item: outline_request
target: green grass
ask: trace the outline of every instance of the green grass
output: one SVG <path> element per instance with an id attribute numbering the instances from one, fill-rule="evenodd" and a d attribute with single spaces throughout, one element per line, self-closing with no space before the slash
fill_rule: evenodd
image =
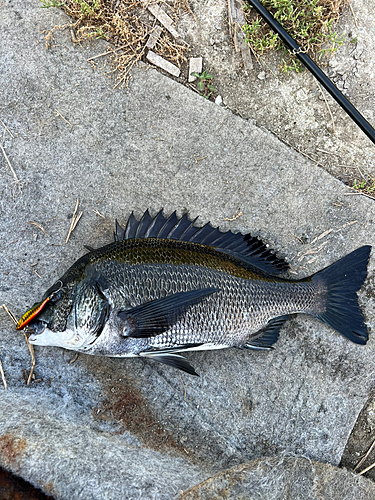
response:
<path id="1" fill-rule="evenodd" d="M 301 47 L 305 51 L 311 56 L 316 59 L 327 57 L 335 52 L 344 42 L 344 37 L 339 35 L 334 31 L 333 24 L 337 20 L 346 0 L 259 0 L 262 4 L 275 18 Z M 299 60 L 289 52 L 281 40 L 248 4 L 244 3 L 246 23 L 243 27 L 247 42 L 255 53 L 261 55 L 272 50 L 282 50 L 289 55 L 288 59 L 283 59 L 282 71 L 286 72 L 293 70 L 298 72 L 302 71 L 303 67 Z"/>
<path id="2" fill-rule="evenodd" d="M 212 85 L 213 75 L 209 74 L 206 70 L 201 73 L 193 72 L 192 75 L 196 77 L 198 81 L 197 82 L 198 89 L 201 91 L 201 95 L 208 99 L 212 96 L 215 91 L 214 87 Z"/>
<path id="3" fill-rule="evenodd" d="M 40 0 L 41 4 L 42 2 L 41 8 L 62 7 L 60 6 L 64 5 L 64 3 L 57 0 Z"/>

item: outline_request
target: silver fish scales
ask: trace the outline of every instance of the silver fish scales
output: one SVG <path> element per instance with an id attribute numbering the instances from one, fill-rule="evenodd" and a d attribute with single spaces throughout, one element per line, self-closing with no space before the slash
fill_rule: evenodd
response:
<path id="1" fill-rule="evenodd" d="M 31 334 L 29 340 L 34 345 L 53 345 L 97 355 L 124 357 L 142 356 L 174 366 L 195 375 L 195 369 L 178 353 L 189 350 L 217 349 L 229 347 L 260 349 L 270 349 L 277 340 L 280 328 L 291 314 L 300 313 L 309 314 L 328 324 L 355 343 L 365 344 L 368 337 L 363 315 L 358 305 L 357 294 L 367 275 L 367 265 L 371 248 L 367 246 L 358 249 L 332 265 L 310 277 L 296 281 L 279 277 L 289 269 L 286 262 L 278 258 L 259 240 L 249 235 L 223 233 L 208 224 L 200 229 L 186 215 L 179 220 L 174 212 L 168 219 L 161 212 L 152 218 L 147 210 L 139 222 L 131 215 L 125 230 L 116 222 L 115 242 L 98 249 L 92 249 L 82 257 L 45 293 L 41 302 L 33 306 L 34 316 L 29 311 L 19 320 L 18 329 L 26 325 Z"/>

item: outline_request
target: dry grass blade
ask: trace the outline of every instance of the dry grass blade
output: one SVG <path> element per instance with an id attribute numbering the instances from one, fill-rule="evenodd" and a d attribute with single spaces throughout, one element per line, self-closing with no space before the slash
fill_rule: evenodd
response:
<path id="1" fill-rule="evenodd" d="M 184 384 L 183 380 L 180 373 L 179 372 L 179 376 L 184 389 L 184 402 L 186 399 L 186 394 L 187 394 L 185 385 Z"/>
<path id="2" fill-rule="evenodd" d="M 94 213 L 102 218 L 106 218 L 97 210 L 92 210 Z"/>
<path id="3" fill-rule="evenodd" d="M 34 269 L 33 268 L 33 272 L 37 275 L 38 278 L 42 279 L 42 278 L 38 272 Z"/>
<path id="4" fill-rule="evenodd" d="M 5 377 L 5 375 L 3 369 L 1 359 L 0 361 L 0 372 L 2 379 L 5 390 L 7 390 L 7 383 Z"/>
<path id="5" fill-rule="evenodd" d="M 5 304 L 4 303 L 1 307 L 5 310 L 10 317 L 14 323 L 15 324 L 17 324 L 17 320 L 13 313 L 11 312 Z"/>
<path id="6" fill-rule="evenodd" d="M 79 353 L 76 353 L 73 357 L 69 362 L 69 364 L 73 364 L 78 358 L 79 357 Z"/>
<path id="7" fill-rule="evenodd" d="M 75 40 L 79 43 L 99 38 L 107 41 L 114 45 L 108 47 L 106 52 L 101 53 L 88 59 L 90 63 L 103 56 L 110 55 L 113 71 L 107 72 L 110 77 L 115 73 L 116 83 L 115 87 L 128 83 L 129 73 L 135 64 L 143 58 L 147 50 L 146 44 L 151 32 L 158 26 L 163 30 L 163 41 L 155 51 L 159 55 L 177 64 L 184 60 L 184 54 L 188 49 L 188 45 L 178 38 L 178 33 L 173 29 L 173 24 L 179 17 L 181 10 L 193 14 L 186 0 L 163 0 L 162 10 L 158 3 L 141 0 L 97 0 L 91 3 L 74 0 L 66 0 L 61 7 L 67 14 L 76 20 L 75 24 L 67 25 L 74 28 Z M 166 26 L 154 17 L 151 21 L 148 6 L 152 10 L 156 9 L 159 17 L 161 9 L 164 14 L 162 20 Z M 50 46 L 53 29 L 48 40 Z M 170 17 L 166 17 L 167 13 Z"/>
<path id="8" fill-rule="evenodd" d="M 372 464 L 362 471 L 358 473 L 358 475 L 362 475 L 364 474 L 375 467 L 375 463 Z"/>
<path id="9" fill-rule="evenodd" d="M 236 215 L 235 215 L 231 218 L 227 218 L 221 219 L 224 221 L 234 221 L 236 220 L 243 215 L 243 211 L 242 213 L 240 210 L 238 210 Z"/>
<path id="10" fill-rule="evenodd" d="M 17 175 L 10 162 L 2 145 L 0 143 L 0 147 L 4 157 L 7 162 L 10 169 L 13 175 L 14 179 L 17 184 L 21 184 L 21 182 L 18 178 Z"/>
<path id="11" fill-rule="evenodd" d="M 28 338 L 24 332 L 24 336 L 30 353 L 32 361 L 31 362 L 31 369 L 28 377 L 27 384 L 28 385 L 29 385 L 34 371 L 35 363 L 36 365 L 34 350 L 33 346 L 28 342 Z M 14 315 L 8 308 L 4 303 L 1 307 L 6 311 L 14 323 L 17 324 L 17 321 Z"/>
<path id="12" fill-rule="evenodd" d="M 79 199 L 77 199 L 77 200 L 74 212 L 72 218 L 71 223 L 68 234 L 66 239 L 65 244 L 67 244 L 71 235 L 71 234 L 75 228 L 83 213 L 84 212 L 80 212 L 77 216 L 77 212 L 79 204 Z"/>
<path id="13" fill-rule="evenodd" d="M 27 385 L 29 385 L 31 381 L 34 370 L 36 363 L 34 350 L 33 346 L 29 343 L 28 339 L 25 333 L 24 332 L 24 336 L 31 356 L 31 367 L 29 375 L 27 381 Z"/>
<path id="14" fill-rule="evenodd" d="M 375 194 L 373 195 L 369 195 L 369 194 L 357 191 L 358 192 L 350 193 L 344 193 L 344 196 L 356 196 L 354 195 L 364 196 L 369 198 L 373 200 L 375 199 Z"/>
<path id="15" fill-rule="evenodd" d="M 364 456 L 360 461 L 354 468 L 353 471 L 356 471 L 365 461 L 369 455 L 373 450 L 375 447 L 375 440 L 374 440 L 370 447 Z"/>
<path id="16" fill-rule="evenodd" d="M 30 224 L 37 226 L 40 230 L 41 228 L 42 232 L 48 236 L 50 236 L 48 232 L 39 224 L 33 221 L 29 221 L 29 225 Z"/>
<path id="17" fill-rule="evenodd" d="M 332 132 L 335 133 L 335 127 L 333 115 L 332 113 L 329 105 L 325 95 L 320 85 L 317 83 L 319 89 L 323 97 L 328 110 L 331 118 L 332 126 Z"/>
<path id="18" fill-rule="evenodd" d="M 72 130 L 73 125 L 60 113 L 56 108 L 55 111 L 68 125 L 69 125 Z"/>
<path id="19" fill-rule="evenodd" d="M 351 0 L 349 0 L 349 6 L 353 16 L 356 27 L 357 29 L 358 27 L 357 20 L 352 6 L 351 4 Z"/>
<path id="20" fill-rule="evenodd" d="M 0 122 L 4 128 L 9 134 L 13 139 L 14 137 L 13 135 L 7 127 L 2 121 L 1 119 Z"/>
<path id="21" fill-rule="evenodd" d="M 123 49 L 127 49 L 127 45 L 123 45 L 119 47 L 116 47 L 118 48 L 112 50 L 108 49 L 107 52 L 102 53 L 87 59 L 87 62 L 89 62 L 103 56 L 110 55 Z"/>

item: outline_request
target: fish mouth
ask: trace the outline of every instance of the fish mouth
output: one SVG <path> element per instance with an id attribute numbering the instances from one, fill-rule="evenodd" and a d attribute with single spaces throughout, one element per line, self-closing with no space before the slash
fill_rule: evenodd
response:
<path id="1" fill-rule="evenodd" d="M 38 341 L 38 337 L 44 332 L 47 327 L 47 322 L 44 321 L 39 319 L 35 319 L 35 320 L 30 323 L 30 324 L 26 326 L 25 331 L 26 333 L 30 333 L 28 340 L 30 344 L 36 344 Z"/>

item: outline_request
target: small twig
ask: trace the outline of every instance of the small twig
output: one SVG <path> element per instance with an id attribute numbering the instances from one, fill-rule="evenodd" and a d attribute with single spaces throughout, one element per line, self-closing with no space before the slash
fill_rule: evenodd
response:
<path id="1" fill-rule="evenodd" d="M 351 1 L 349 1 L 349 6 L 351 10 L 354 20 L 356 26 L 358 29 L 358 26 L 355 14 L 351 4 Z"/>
<path id="2" fill-rule="evenodd" d="M 42 232 L 48 236 L 50 236 L 48 232 L 39 224 L 35 222 L 31 221 L 29 221 L 29 223 L 36 226 L 40 229 L 42 230 Z"/>
<path id="3" fill-rule="evenodd" d="M 338 227 L 336 231 L 340 231 L 340 230 L 348 227 L 358 222 L 357 220 L 353 221 L 347 223 L 342 226 L 340 226 L 339 229 Z"/>
<path id="4" fill-rule="evenodd" d="M 203 156 L 205 157 L 195 158 L 194 160 L 197 165 L 198 161 L 200 161 L 206 158 L 207 158 L 207 156 Z"/>
<path id="5" fill-rule="evenodd" d="M 89 62 L 100 57 L 115 53 L 116 52 L 122 49 L 128 48 L 128 45 L 124 45 L 115 49 L 99 54 L 88 59 L 87 58 L 87 62 Z"/>
<path id="6" fill-rule="evenodd" d="M 57 109 L 55 109 L 56 113 L 69 125 L 72 130 L 73 125 L 60 113 Z"/>
<path id="7" fill-rule="evenodd" d="M 334 134 L 335 132 L 335 127 L 333 115 L 329 106 L 328 102 L 322 89 L 318 82 L 317 84 L 319 89 L 323 97 L 330 115 L 332 123 L 332 130 Z"/>
<path id="8" fill-rule="evenodd" d="M 309 159 L 319 166 L 325 168 L 325 166 L 314 159 L 306 153 L 302 151 L 288 142 L 284 139 L 280 139 L 282 142 Z"/>
<path id="9" fill-rule="evenodd" d="M 79 353 L 76 353 L 73 358 L 69 361 L 69 364 L 73 364 L 78 358 L 79 357 Z"/>
<path id="10" fill-rule="evenodd" d="M 375 439 L 372 444 L 364 456 L 356 466 L 354 467 L 353 471 L 356 471 L 365 461 L 369 455 L 373 450 L 375 446 Z"/>
<path id="11" fill-rule="evenodd" d="M 65 243 L 66 244 L 68 243 L 71 233 L 72 233 L 81 217 L 83 212 L 80 212 L 77 217 L 77 212 L 79 203 L 79 199 L 77 199 L 77 200 L 74 212 L 72 218 L 71 223 L 67 237 Z"/>
<path id="12" fill-rule="evenodd" d="M 70 32 L 73 44 L 74 43 L 78 43 L 78 41 L 75 36 L 74 30 L 71 28 L 70 27 Z"/>
<path id="13" fill-rule="evenodd" d="M 24 335 L 29 351 L 30 352 L 32 361 L 31 362 L 31 367 L 27 382 L 27 385 L 29 385 L 33 374 L 36 363 L 34 350 L 33 345 L 30 344 L 27 337 L 25 333 L 24 334 Z"/>
<path id="14" fill-rule="evenodd" d="M 320 234 L 316 239 L 317 240 L 319 240 L 323 238 L 333 231 L 332 227 L 331 229 L 329 229 Z"/>
<path id="15" fill-rule="evenodd" d="M 0 120 L 0 122 L 8 133 L 9 133 L 12 138 L 14 138 L 14 137 L 10 131 L 4 123 Z"/>
<path id="16" fill-rule="evenodd" d="M 0 147 L 4 156 L 4 157 L 7 162 L 10 169 L 17 184 L 21 184 L 21 182 L 18 178 L 15 171 L 14 170 L 10 162 L 2 145 L 0 143 Z"/>
<path id="17" fill-rule="evenodd" d="M 32 360 L 30 373 L 28 377 L 27 384 L 28 385 L 29 385 L 31 380 L 36 362 L 35 361 L 34 347 L 28 342 L 28 338 L 24 332 L 24 335 Z M 17 324 L 17 321 L 14 315 L 8 308 L 4 303 L 1 307 L 6 311 L 11 318 L 14 323 Z"/>
<path id="18" fill-rule="evenodd" d="M 227 218 L 221 219 L 224 221 L 234 221 L 236 220 L 243 215 L 243 211 L 242 213 L 238 208 L 237 214 L 235 215 L 231 218 Z"/>
<path id="19" fill-rule="evenodd" d="M 333 155 L 336 156 L 340 156 L 337 153 L 331 152 L 326 151 L 318 148 L 316 148 L 316 151 L 321 152 L 327 154 Z"/>
<path id="20" fill-rule="evenodd" d="M 33 271 L 41 280 L 42 278 L 39 274 L 34 268 Z"/>
<path id="21" fill-rule="evenodd" d="M 356 192 L 354 193 L 344 193 L 344 196 L 359 195 L 367 197 L 373 200 L 375 199 L 375 197 L 362 192 Z"/>
<path id="22" fill-rule="evenodd" d="M 17 324 L 17 320 L 13 313 L 11 312 L 5 304 L 4 303 L 1 307 L 5 310 L 15 324 Z"/>
<path id="23" fill-rule="evenodd" d="M 179 372 L 179 376 L 181 380 L 182 386 L 183 384 L 184 392 L 184 400 L 186 400 L 186 393 L 187 395 L 186 390 L 186 388 L 183 382 L 183 380 L 180 373 Z"/>
<path id="24" fill-rule="evenodd" d="M 296 235 L 292 233 L 290 233 L 292 236 L 299 240 L 302 244 L 303 245 L 305 244 L 303 240 Z"/>
<path id="25" fill-rule="evenodd" d="M 103 218 L 106 218 L 97 210 L 92 210 L 95 214 Z"/>
<path id="26" fill-rule="evenodd" d="M 1 359 L 0 361 L 0 372 L 2 379 L 5 390 L 7 390 L 7 383 L 5 377 L 5 375 L 3 369 Z"/>
<path id="27" fill-rule="evenodd" d="M 358 473 L 358 475 L 362 475 L 369 471 L 370 470 L 375 467 L 375 463 L 372 464 L 368 467 L 362 471 Z"/>

